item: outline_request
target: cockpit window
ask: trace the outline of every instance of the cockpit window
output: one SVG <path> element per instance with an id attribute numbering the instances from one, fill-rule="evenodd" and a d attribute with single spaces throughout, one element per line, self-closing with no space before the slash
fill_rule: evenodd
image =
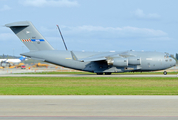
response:
<path id="1" fill-rule="evenodd" d="M 166 53 L 165 51 L 164 58 L 169 58 L 169 53 Z"/>

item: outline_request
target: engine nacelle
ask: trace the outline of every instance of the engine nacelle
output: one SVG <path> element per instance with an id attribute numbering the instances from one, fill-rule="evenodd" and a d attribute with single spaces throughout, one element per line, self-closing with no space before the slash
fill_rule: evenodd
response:
<path id="1" fill-rule="evenodd" d="M 106 61 L 108 62 L 108 65 L 112 65 L 118 67 L 124 67 L 128 66 L 128 59 L 126 58 L 114 58 L 111 60 Z"/>
<path id="2" fill-rule="evenodd" d="M 141 58 L 139 57 L 132 57 L 128 58 L 128 64 L 131 65 L 140 65 L 141 63 Z"/>

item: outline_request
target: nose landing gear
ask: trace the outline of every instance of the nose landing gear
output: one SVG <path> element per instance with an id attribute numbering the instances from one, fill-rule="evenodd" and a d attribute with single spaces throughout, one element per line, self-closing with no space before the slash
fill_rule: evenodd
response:
<path id="1" fill-rule="evenodd" d="M 162 73 L 165 75 L 167 75 L 167 72 L 165 71 Z"/>

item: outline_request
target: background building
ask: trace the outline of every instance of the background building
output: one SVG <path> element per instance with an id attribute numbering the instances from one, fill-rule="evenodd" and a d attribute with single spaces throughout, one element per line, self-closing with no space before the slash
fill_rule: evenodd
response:
<path id="1" fill-rule="evenodd" d="M 176 53 L 176 58 L 178 61 L 178 53 Z"/>

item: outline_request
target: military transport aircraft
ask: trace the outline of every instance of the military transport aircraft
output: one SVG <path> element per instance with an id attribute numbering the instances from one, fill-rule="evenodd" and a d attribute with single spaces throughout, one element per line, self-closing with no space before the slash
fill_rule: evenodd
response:
<path id="1" fill-rule="evenodd" d="M 106 76 L 112 74 L 110 73 L 131 72 L 138 72 L 151 71 L 164 70 L 168 68 L 172 67 L 176 65 L 176 61 L 171 57 L 168 55 L 164 53 L 156 52 L 133 51 L 115 52 L 83 52 L 64 50 L 54 50 L 54 49 L 47 41 L 36 29 L 31 22 L 27 21 L 21 21 L 23 22 L 18 22 L 7 24 L 5 26 L 10 28 L 19 38 L 26 46 L 30 51 L 31 52 L 23 53 L 21 55 L 35 59 L 42 60 L 42 61 L 74 69 L 84 71 L 92 72 L 97 74 L 98 75 L 103 75 L 104 72 Z M 162 72 L 166 75 L 167 73 L 166 71 Z"/>

